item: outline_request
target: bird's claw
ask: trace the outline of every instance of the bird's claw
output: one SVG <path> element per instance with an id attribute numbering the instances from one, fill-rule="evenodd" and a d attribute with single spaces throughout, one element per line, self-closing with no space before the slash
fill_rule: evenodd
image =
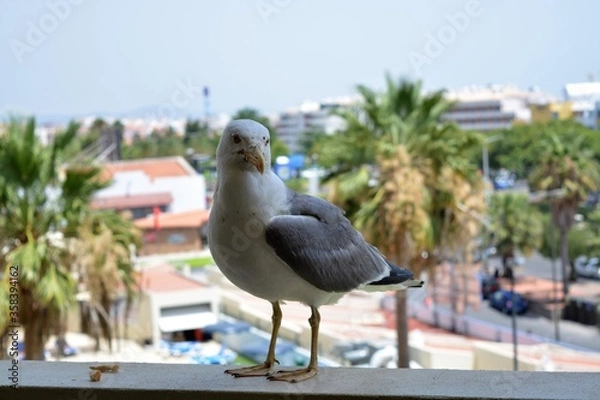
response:
<path id="1" fill-rule="evenodd" d="M 267 376 L 268 381 L 282 381 L 291 383 L 295 383 L 303 381 L 309 379 L 313 377 L 317 374 L 317 369 L 312 367 L 306 367 L 308 368 L 300 369 L 296 370 L 286 371 L 281 370 Z"/>
<path id="2" fill-rule="evenodd" d="M 237 378 L 240 377 L 256 377 L 269 376 L 271 372 L 272 368 L 272 364 L 268 363 L 263 363 L 255 366 L 233 369 L 226 370 L 223 372 L 233 376 Z"/>

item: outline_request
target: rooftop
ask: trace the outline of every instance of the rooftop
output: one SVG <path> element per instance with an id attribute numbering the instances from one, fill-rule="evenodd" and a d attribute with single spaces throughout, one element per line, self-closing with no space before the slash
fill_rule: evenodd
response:
<path id="1" fill-rule="evenodd" d="M 164 264 L 151 267 L 147 267 L 143 269 L 138 276 L 138 283 L 141 289 L 153 292 L 165 292 L 204 288 L 205 286 L 196 280 L 191 279 L 186 277 L 177 271 L 174 267 L 169 264 Z"/>
<path id="2" fill-rule="evenodd" d="M 164 157 L 162 158 L 154 158 L 114 162 L 105 164 L 103 174 L 107 179 L 112 179 L 115 174 L 123 172 L 143 171 L 151 180 L 161 177 L 191 176 L 196 174 L 195 170 L 187 163 L 183 157 Z"/>
<path id="3" fill-rule="evenodd" d="M 570 83 L 565 85 L 565 93 L 568 98 L 576 97 L 595 96 L 600 96 L 600 82 L 582 82 L 580 83 Z"/>
<path id="4" fill-rule="evenodd" d="M 488 101 L 508 99 L 519 99 L 534 103 L 547 103 L 555 100 L 554 97 L 536 88 L 532 88 L 525 90 L 512 85 L 505 85 L 491 84 L 493 85 L 481 86 L 475 85 L 463 87 L 454 90 L 450 90 L 445 94 L 449 100 L 465 102 L 478 101 Z"/>
<path id="5" fill-rule="evenodd" d="M 139 219 L 134 222 L 136 226 L 141 229 L 154 229 L 156 222 L 160 228 L 199 228 L 208 222 L 209 215 L 209 211 L 205 210 L 194 210 L 190 211 L 177 213 L 158 213 L 158 222 L 153 215 L 146 218 Z"/>
<path id="6" fill-rule="evenodd" d="M 105 197 L 96 197 L 91 200 L 91 207 L 94 209 L 129 209 L 143 207 L 150 207 L 170 204 L 173 200 L 172 195 L 167 192 L 159 192 L 161 193 L 148 194 L 128 195 Z"/>

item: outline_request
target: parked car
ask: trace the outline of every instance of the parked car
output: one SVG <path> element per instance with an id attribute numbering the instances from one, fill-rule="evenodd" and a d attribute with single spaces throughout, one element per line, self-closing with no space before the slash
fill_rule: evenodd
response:
<path id="1" fill-rule="evenodd" d="M 508 189 L 513 188 L 515 184 L 516 178 L 515 174 L 505 169 L 501 169 L 495 177 L 493 181 L 494 189 L 499 190 Z"/>
<path id="2" fill-rule="evenodd" d="M 594 257 L 588 258 L 585 256 L 580 256 L 575 259 L 574 265 L 575 271 L 578 276 L 587 278 L 600 279 L 600 257 Z"/>
<path id="3" fill-rule="evenodd" d="M 516 314 L 522 315 L 527 311 L 528 305 L 527 301 L 520 295 L 514 292 L 514 306 L 513 304 L 513 293 L 508 290 L 499 290 L 489 295 L 489 303 L 491 307 L 500 311 L 507 314 L 512 314 L 513 305 L 515 309 Z"/>
<path id="4" fill-rule="evenodd" d="M 484 275 L 481 279 L 481 296 L 483 300 L 489 299 L 490 295 L 499 290 L 500 290 L 500 285 L 498 281 L 494 276 L 490 275 Z"/>

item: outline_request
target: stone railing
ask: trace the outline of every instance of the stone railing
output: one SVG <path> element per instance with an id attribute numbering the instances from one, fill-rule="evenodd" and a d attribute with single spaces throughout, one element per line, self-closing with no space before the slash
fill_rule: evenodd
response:
<path id="1" fill-rule="evenodd" d="M 103 373 L 100 382 L 90 382 L 89 363 L 19 361 L 16 372 L 11 361 L 0 361 L 0 370 L 5 371 L 0 386 L 0 400 L 94 400 L 99 399 L 122 400 L 185 400 L 221 399 L 266 400 L 270 399 L 295 400 L 324 399 L 563 399 L 600 399 L 600 376 L 595 373 L 538 372 L 475 371 L 414 369 L 410 370 L 353 368 L 322 368 L 316 378 L 296 384 L 273 382 L 260 378 L 234 378 L 223 373 L 224 367 L 183 364 L 121 364 L 118 373 Z M 12 388 L 10 377 L 15 377 L 17 388 Z"/>

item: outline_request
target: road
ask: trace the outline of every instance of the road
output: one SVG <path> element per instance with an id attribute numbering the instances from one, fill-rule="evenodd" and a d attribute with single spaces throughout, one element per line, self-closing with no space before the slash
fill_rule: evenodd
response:
<path id="1" fill-rule="evenodd" d="M 511 317 L 491 308 L 487 301 L 481 301 L 479 294 L 479 286 L 474 269 L 466 273 L 466 281 L 459 277 L 455 278 L 458 285 L 457 293 L 460 304 L 465 293 L 464 284 L 468 285 L 466 290 L 469 305 L 463 313 L 470 326 L 469 330 L 472 331 L 477 323 L 482 322 L 478 326 L 491 335 L 491 340 L 495 340 L 493 329 L 504 333 L 495 337 L 502 336 L 502 340 L 510 339 L 510 335 L 504 335 L 511 327 Z M 593 326 L 588 326 L 570 321 L 560 320 L 559 325 L 559 339 L 568 346 L 600 352 L 600 328 Z M 523 337 L 531 336 L 538 341 L 555 341 L 555 326 L 552 320 L 530 313 L 517 317 L 517 329 L 522 332 Z M 551 280 L 552 276 L 552 262 L 537 254 L 525 259 L 525 264 L 515 270 L 516 277 L 534 277 Z M 441 268 L 437 272 L 439 284 L 437 308 L 451 319 L 451 301 L 452 293 L 448 288 L 452 287 L 451 282 L 452 274 L 448 268 Z M 600 293 L 600 281 L 583 280 L 571 288 L 571 292 L 577 292 Z M 411 300 L 411 307 L 423 308 L 427 302 L 425 297 L 432 296 L 431 290 L 415 292 Z M 500 259 L 492 259 L 489 264 L 491 270 L 500 265 Z M 562 277 L 559 273 L 556 281 L 561 281 Z M 486 326 L 486 324 L 492 325 L 496 328 Z M 456 274 L 461 273 L 457 269 Z M 461 315 L 459 309 L 457 314 Z"/>
<path id="2" fill-rule="evenodd" d="M 524 275 L 531 276 L 552 280 L 553 274 L 553 268 L 555 268 L 555 276 L 557 281 L 562 281 L 561 261 L 557 259 L 555 262 L 542 256 L 537 252 L 526 259 L 525 265 L 517 269 L 516 273 Z"/>
<path id="3" fill-rule="evenodd" d="M 570 321 L 560 320 L 559 326 L 560 344 L 568 346 L 571 345 L 577 348 L 591 350 L 596 352 L 600 352 L 600 330 L 596 327 L 584 325 Z M 555 341 L 555 325 L 551 320 L 529 313 L 522 316 L 517 316 L 517 329 L 528 334 L 533 334 L 547 339 L 550 341 Z M 470 317 L 489 323 L 509 328 L 511 327 L 511 317 L 491 308 L 486 302 L 479 310 L 468 308 L 465 314 Z M 443 306 L 449 311 L 448 306 Z"/>
<path id="4" fill-rule="evenodd" d="M 549 259 L 544 257 L 537 252 L 528 257 L 524 258 L 525 263 L 514 268 L 516 276 L 531 276 L 551 280 L 553 276 L 553 268 L 555 268 L 556 280 L 560 282 L 562 280 L 562 276 L 560 260 L 557 259 L 554 263 Z M 494 271 L 495 267 L 502 271 L 501 257 L 492 257 L 487 260 L 489 271 Z"/>

